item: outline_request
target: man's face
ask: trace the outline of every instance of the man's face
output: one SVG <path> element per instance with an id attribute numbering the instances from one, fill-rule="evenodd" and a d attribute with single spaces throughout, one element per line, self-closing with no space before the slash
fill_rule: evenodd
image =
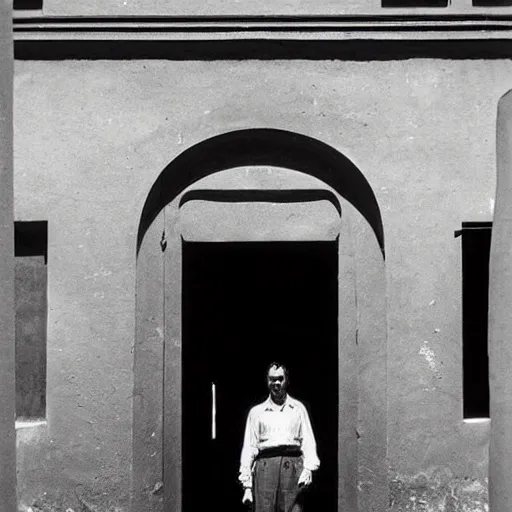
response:
<path id="1" fill-rule="evenodd" d="M 270 369 L 268 373 L 267 382 L 270 393 L 273 398 L 279 399 L 283 397 L 286 392 L 287 383 L 285 373 L 282 367 L 277 368 L 275 366 Z"/>

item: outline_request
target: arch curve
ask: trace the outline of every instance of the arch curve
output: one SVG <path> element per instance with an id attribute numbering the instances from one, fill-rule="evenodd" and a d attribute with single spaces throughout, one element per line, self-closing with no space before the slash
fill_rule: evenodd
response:
<path id="1" fill-rule="evenodd" d="M 372 188 L 360 170 L 348 158 L 332 147 L 318 140 L 305 135 L 278 129 L 257 128 L 232 131 L 205 140 L 187 149 L 165 167 L 151 188 L 143 208 L 137 238 L 137 253 L 149 227 L 160 211 L 179 194 L 193 183 L 211 174 L 232 168 L 250 165 L 269 165 L 286 168 L 310 175 L 324 182 L 335 190 L 358 210 L 369 223 L 374 232 L 384 257 L 384 237 L 381 213 Z"/>

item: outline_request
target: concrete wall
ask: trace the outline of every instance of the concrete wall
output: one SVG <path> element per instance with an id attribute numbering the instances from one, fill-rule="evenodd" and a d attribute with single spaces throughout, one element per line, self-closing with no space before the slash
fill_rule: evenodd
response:
<path id="1" fill-rule="evenodd" d="M 48 15 L 152 15 L 183 16 L 200 15 L 204 16 L 221 15 L 288 15 L 292 16 L 303 15 L 343 15 L 366 14 L 392 15 L 397 14 L 451 14 L 458 13 L 475 14 L 493 11 L 500 14 L 512 12 L 512 7 L 483 8 L 473 6 L 471 1 L 465 0 L 451 0 L 446 7 L 383 8 L 380 0 L 346 0 L 342 2 L 334 0 L 267 0 L 259 2 L 252 0 L 210 0 L 206 1 L 196 0 L 179 1 L 157 0 L 150 2 L 142 0 L 89 0 L 85 1 L 71 0 L 43 0 L 43 14 Z"/>
<path id="2" fill-rule="evenodd" d="M 8 512 L 14 512 L 16 505 L 16 464 L 14 423 L 15 409 L 14 312 L 14 236 L 13 213 L 13 59 L 11 2 L 0 0 L 0 284 L 0 333 L 0 461 L 0 493 L 2 509 Z"/>
<path id="3" fill-rule="evenodd" d="M 463 220 L 491 220 L 495 181 L 495 122 L 497 101 L 512 81 L 512 64 L 507 61 L 412 60 L 391 62 L 254 61 L 180 62 L 137 61 L 127 62 L 17 62 L 15 81 L 15 214 L 17 220 L 49 220 L 48 286 L 49 290 L 47 407 L 48 424 L 18 431 L 20 498 L 23 510 L 35 499 L 77 504 L 76 494 L 92 503 L 110 502 L 127 511 L 130 488 L 135 293 L 136 233 L 145 196 L 164 167 L 187 148 L 207 138 L 230 130 L 259 127 L 277 128 L 302 133 L 325 142 L 350 158 L 370 181 L 382 211 L 386 240 L 388 348 L 388 448 L 391 484 L 391 510 L 414 510 L 424 499 L 438 507 L 459 501 L 476 511 L 486 496 L 488 424 L 464 424 L 462 420 L 460 240 L 452 236 Z M 360 468 L 369 475 L 373 467 Z"/>
<path id="4" fill-rule="evenodd" d="M 510 507 L 511 497 L 507 479 L 511 468 L 510 431 L 511 407 L 510 398 L 511 394 L 509 365 L 510 355 L 509 343 L 510 315 L 507 306 L 510 290 L 511 277 L 510 266 L 511 238 L 510 204 L 511 190 L 511 144 L 512 96 L 510 91 L 500 99 L 497 111 L 497 180 L 496 207 L 491 244 L 489 272 L 490 289 L 489 294 L 489 364 L 490 412 L 492 423 L 489 454 L 490 458 L 489 471 L 489 499 L 492 510 L 502 510 Z"/>

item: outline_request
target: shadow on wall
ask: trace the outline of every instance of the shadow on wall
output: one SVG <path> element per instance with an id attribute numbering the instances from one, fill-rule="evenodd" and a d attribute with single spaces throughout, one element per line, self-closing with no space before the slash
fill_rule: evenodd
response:
<path id="1" fill-rule="evenodd" d="M 149 193 L 143 209 L 137 239 L 137 253 L 149 227 L 160 211 L 191 184 L 211 174 L 228 169 L 250 165 L 270 165 L 289 169 L 305 173 L 323 181 L 356 207 L 370 224 L 377 238 L 382 253 L 384 256 L 384 236 L 381 215 L 373 190 L 359 169 L 346 157 L 330 146 L 311 137 L 282 130 L 270 129 L 249 129 L 226 133 L 196 144 L 181 154 L 164 169 L 154 184 Z"/>

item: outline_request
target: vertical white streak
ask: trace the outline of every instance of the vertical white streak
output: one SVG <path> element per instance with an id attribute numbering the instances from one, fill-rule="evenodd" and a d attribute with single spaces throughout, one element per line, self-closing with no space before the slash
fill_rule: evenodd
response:
<path id="1" fill-rule="evenodd" d="M 212 383 L 212 439 L 216 439 L 216 387 L 214 383 Z"/>

